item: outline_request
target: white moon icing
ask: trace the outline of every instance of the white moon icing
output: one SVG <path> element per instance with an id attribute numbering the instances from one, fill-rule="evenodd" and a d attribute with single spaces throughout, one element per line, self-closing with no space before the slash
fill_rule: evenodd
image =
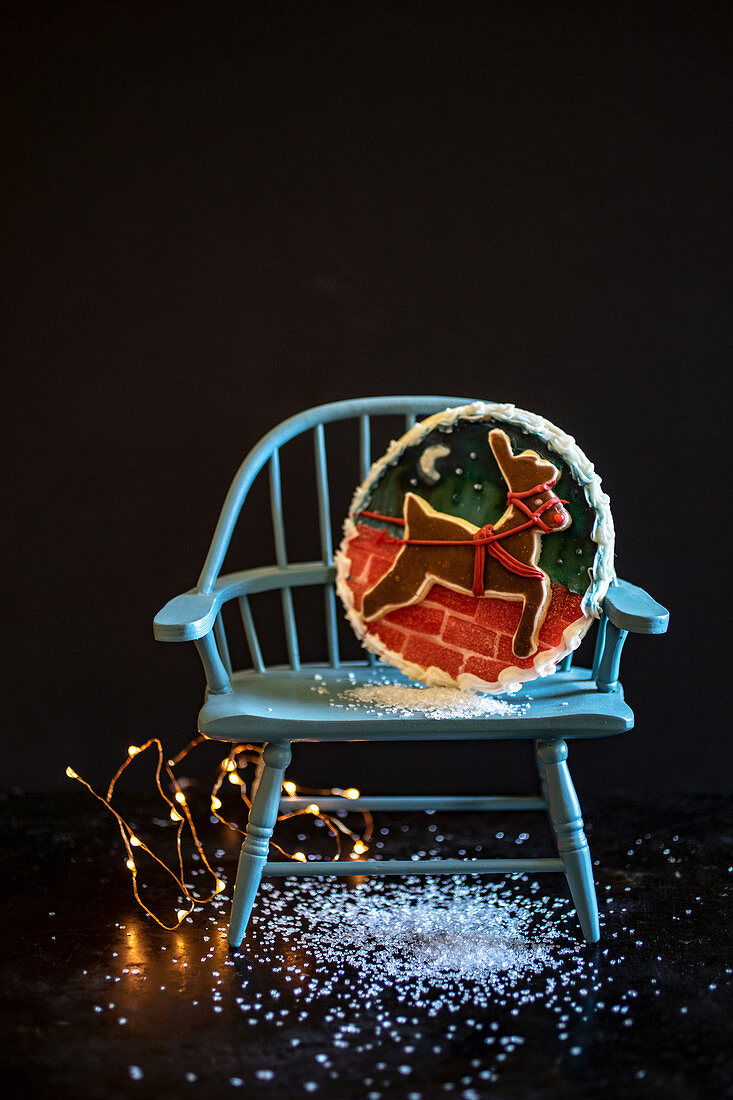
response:
<path id="1" fill-rule="evenodd" d="M 450 448 L 440 444 L 437 444 L 426 448 L 419 457 L 418 464 L 420 472 L 429 482 L 434 483 L 438 482 L 441 476 L 435 465 L 437 460 L 450 454 Z"/>

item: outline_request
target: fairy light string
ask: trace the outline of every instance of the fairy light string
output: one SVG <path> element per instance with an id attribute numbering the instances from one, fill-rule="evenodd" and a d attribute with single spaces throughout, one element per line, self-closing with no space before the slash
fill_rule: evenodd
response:
<path id="1" fill-rule="evenodd" d="M 140 746 L 129 745 L 127 757 L 114 774 L 103 797 L 70 766 L 66 768 L 66 775 L 87 789 L 116 820 L 126 854 L 125 864 L 131 876 L 133 894 L 140 907 L 162 928 L 174 932 L 196 908 L 208 905 L 226 886 L 211 865 L 199 837 L 185 792 L 173 769 L 185 760 L 200 744 L 212 742 L 198 735 L 171 758 L 166 759 L 161 741 L 153 737 Z M 156 788 L 168 808 L 170 820 L 176 825 L 176 867 L 172 867 L 145 842 L 112 804 L 116 786 L 133 760 L 154 749 L 157 755 L 154 776 Z M 277 823 L 300 817 L 310 817 L 322 821 L 335 845 L 332 861 L 341 859 L 345 838 L 351 843 L 349 858 L 357 862 L 368 849 L 373 832 L 373 818 L 368 810 L 356 811 L 365 819 L 361 833 L 353 831 L 338 815 L 323 812 L 318 802 L 319 797 L 343 797 L 343 810 L 349 811 L 349 802 L 360 797 L 357 788 L 307 788 L 287 779 L 281 787 L 285 797 L 313 797 L 313 801 L 303 807 L 278 814 Z M 261 772 L 264 745 L 236 744 L 219 764 L 209 797 L 210 811 L 213 819 L 244 837 L 246 829 L 222 813 L 225 790 L 236 789 L 248 815 Z M 186 907 L 178 908 L 176 924 L 165 923 L 141 897 L 138 884 L 139 872 L 136 851 L 151 857 L 175 883 Z M 187 829 L 201 862 L 215 883 L 213 890 L 206 896 L 194 894 L 185 881 L 183 841 Z M 273 839 L 270 843 L 287 859 L 307 863 L 308 857 L 304 851 L 289 852 Z M 250 766 L 255 770 L 248 793 L 247 783 L 243 775 Z M 167 779 L 171 794 L 164 789 L 163 773 Z"/>

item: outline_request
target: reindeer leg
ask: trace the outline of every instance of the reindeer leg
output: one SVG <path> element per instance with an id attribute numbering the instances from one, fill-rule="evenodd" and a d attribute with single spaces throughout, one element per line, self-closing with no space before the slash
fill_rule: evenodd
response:
<path id="1" fill-rule="evenodd" d="M 364 619 L 368 621 L 380 618 L 389 610 L 416 602 L 426 581 L 425 574 L 410 568 L 409 548 L 405 548 L 401 553 L 392 568 L 379 580 L 375 586 L 364 594 L 362 609 Z M 408 561 L 404 562 L 404 557 L 408 557 Z"/>
<path id="2" fill-rule="evenodd" d="M 537 636 L 544 619 L 551 600 L 551 589 L 548 581 L 532 578 L 527 578 L 522 615 L 513 640 L 513 651 L 517 657 L 525 658 L 533 655 L 537 649 Z"/>

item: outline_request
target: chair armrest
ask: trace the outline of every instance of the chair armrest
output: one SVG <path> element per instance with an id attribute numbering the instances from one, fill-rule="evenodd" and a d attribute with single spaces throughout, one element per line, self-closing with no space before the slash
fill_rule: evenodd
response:
<path id="1" fill-rule="evenodd" d="M 156 639 L 162 641 L 194 641 L 205 671 L 209 693 L 224 693 L 231 692 L 230 678 L 222 662 L 212 630 L 222 602 L 219 595 L 212 593 L 186 593 L 169 601 L 154 619 L 153 633 Z"/>
<path id="2" fill-rule="evenodd" d="M 187 593 L 173 598 L 159 611 L 154 620 L 153 627 L 154 636 L 157 640 L 173 642 L 184 641 L 194 641 L 207 635 L 213 627 L 218 613 L 221 600 L 216 593 Z"/>
<path id="3" fill-rule="evenodd" d="M 640 634 L 660 634 L 667 631 L 669 619 L 669 612 L 649 596 L 644 590 L 625 581 L 619 580 L 609 587 L 603 602 L 603 616 L 599 625 L 593 672 L 599 690 L 603 692 L 614 691 L 617 686 L 621 651 L 629 632 Z"/>
<path id="4" fill-rule="evenodd" d="M 604 599 L 603 609 L 609 620 L 617 629 L 639 634 L 661 634 L 667 632 L 669 621 L 669 612 L 641 588 L 619 579 L 616 584 L 610 586 Z"/>
<path id="5" fill-rule="evenodd" d="M 153 625 L 154 638 L 161 641 L 194 641 L 207 635 L 212 628 L 223 604 L 239 596 L 287 588 L 331 583 L 335 579 L 336 571 L 333 565 L 326 565 L 321 561 L 294 564 L 283 567 L 272 566 L 255 568 L 221 576 L 216 580 L 212 593 L 189 592 L 176 597 L 168 602 L 155 617 Z"/>

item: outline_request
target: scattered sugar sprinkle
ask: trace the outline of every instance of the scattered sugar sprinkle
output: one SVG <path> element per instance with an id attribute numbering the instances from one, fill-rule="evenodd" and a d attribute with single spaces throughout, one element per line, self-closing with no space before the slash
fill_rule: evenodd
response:
<path id="1" fill-rule="evenodd" d="M 263 887 L 260 931 L 266 946 L 293 940 L 312 959 L 317 971 L 332 973 L 342 993 L 347 987 L 360 1003 L 375 1003 L 395 989 L 399 1000 L 408 1000 L 416 1007 L 429 1008 L 429 1015 L 465 1003 L 488 1005 L 490 997 L 523 987 L 525 1003 L 537 994 L 525 984 L 530 975 L 548 975 L 558 968 L 569 945 L 567 936 L 547 922 L 548 897 L 522 898 L 508 883 L 440 876 L 365 884 L 349 892 L 302 880 L 289 885 L 291 905 L 283 909 L 281 894 L 269 884 Z M 331 980 L 311 984 L 311 995 L 330 997 L 333 992 Z M 568 909 L 566 902 L 552 908 Z M 316 893 L 320 894 L 320 904 L 314 904 Z M 328 904 L 323 904 L 323 894 L 328 893 Z"/>
<path id="2" fill-rule="evenodd" d="M 223 918 L 209 917 L 200 964 L 211 976 L 214 1013 L 228 988 L 248 1029 L 262 1028 L 260 1055 L 266 1057 L 272 1028 L 283 1028 L 282 1040 L 307 1059 L 290 1091 L 295 1095 L 339 1095 L 338 1079 L 359 1072 L 357 1059 L 363 1060 L 361 1100 L 384 1098 L 402 1086 L 405 1100 L 428 1100 L 421 1087 L 433 1055 L 441 1074 L 455 1072 L 440 1088 L 464 1100 L 482 1100 L 527 1047 L 535 1026 L 522 1017 L 529 1006 L 538 1005 L 555 1031 L 561 1059 L 579 1065 L 588 1048 L 589 1026 L 597 1015 L 604 1033 L 628 1036 L 645 1001 L 663 995 L 662 981 L 651 975 L 647 991 L 627 986 L 622 943 L 628 936 L 636 965 L 645 958 L 651 968 L 665 960 L 635 937 L 629 885 L 600 883 L 602 947 L 590 951 L 579 938 L 576 914 L 568 898 L 523 873 L 492 880 L 468 874 L 345 881 L 338 879 L 266 880 L 258 895 L 247 947 L 236 962 L 227 952 L 227 927 Z M 685 851 L 678 836 L 662 832 L 629 839 L 629 861 L 647 847 L 663 862 L 680 864 Z M 275 1062 L 227 1079 L 234 1089 L 275 1089 L 287 1062 Z M 434 818 L 431 811 L 420 856 L 439 856 L 443 842 L 452 852 L 456 840 L 449 818 Z M 106 974 L 106 981 L 139 982 L 129 961 L 138 957 L 134 940 L 127 945 L 129 960 L 119 959 L 120 975 Z M 376 848 L 392 833 L 409 832 L 409 826 L 383 818 L 374 834 Z M 695 895 L 671 918 L 684 926 L 707 900 Z M 709 991 L 721 989 L 733 967 L 705 972 Z M 493 835 L 507 845 L 531 841 L 530 833 L 506 829 Z M 670 1008 L 681 1027 L 694 1017 L 690 1001 Z M 469 1047 L 477 1055 L 468 1062 L 453 1062 L 453 1051 Z M 651 1067 L 636 1064 L 635 1081 L 649 1080 Z M 145 1079 L 142 1067 L 126 1066 L 131 1082 Z M 90 1005 L 93 1013 L 113 1012 L 116 1002 Z M 177 949 L 166 956 L 172 967 L 181 962 Z M 318 1033 L 320 1051 L 311 1046 L 313 1033 Z M 198 1074 L 188 1071 L 184 1080 L 195 1083 Z"/>
<path id="3" fill-rule="evenodd" d="M 427 687 L 417 684 L 397 684 L 389 682 L 372 682 L 346 688 L 340 697 L 351 703 L 378 709 L 383 712 L 401 717 L 417 715 L 433 719 L 468 718 L 486 716 L 516 717 L 527 707 L 490 696 L 465 692 L 452 687 Z M 341 705 L 334 701 L 331 705 Z"/>

